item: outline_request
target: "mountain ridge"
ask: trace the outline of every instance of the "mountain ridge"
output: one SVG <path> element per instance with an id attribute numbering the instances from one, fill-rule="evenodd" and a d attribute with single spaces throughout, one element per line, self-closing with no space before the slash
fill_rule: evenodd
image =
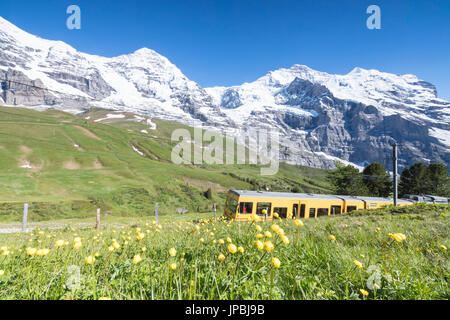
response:
<path id="1" fill-rule="evenodd" d="M 394 140 L 402 145 L 400 166 L 408 165 L 416 161 L 450 162 L 450 103 L 437 97 L 435 86 L 411 74 L 396 75 L 375 70 L 356 67 L 343 76 L 314 70 L 305 65 L 295 64 L 290 67 L 270 71 L 254 81 L 237 86 L 204 88 L 184 75 L 180 69 L 154 50 L 144 47 L 131 53 L 110 58 L 82 53 L 62 41 L 48 40 L 29 34 L 0 17 L 0 104 L 38 108 L 53 108 L 74 113 L 83 112 L 93 107 L 101 107 L 178 121 L 187 124 L 201 124 L 207 128 L 242 136 L 246 128 L 267 129 L 279 132 L 283 151 L 281 158 L 287 162 L 316 167 L 331 168 L 336 160 L 358 164 L 377 161 L 390 168 L 389 151 Z"/>

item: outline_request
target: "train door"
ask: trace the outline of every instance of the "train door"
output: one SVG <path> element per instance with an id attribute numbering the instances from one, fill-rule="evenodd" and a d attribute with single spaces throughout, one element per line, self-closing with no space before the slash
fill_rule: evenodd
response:
<path id="1" fill-rule="evenodd" d="M 293 203 L 292 218 L 298 219 L 299 217 L 298 205 L 296 202 L 294 205 Z"/>
<path id="2" fill-rule="evenodd" d="M 300 218 L 305 218 L 306 204 L 301 204 L 300 207 L 300 212 L 299 210 L 300 216 Z"/>

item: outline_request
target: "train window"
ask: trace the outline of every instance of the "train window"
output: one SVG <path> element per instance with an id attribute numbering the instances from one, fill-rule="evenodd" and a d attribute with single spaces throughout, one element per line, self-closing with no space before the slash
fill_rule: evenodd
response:
<path id="1" fill-rule="evenodd" d="M 315 213 L 316 209 L 314 208 L 310 208 L 309 211 L 309 218 L 315 218 Z"/>
<path id="2" fill-rule="evenodd" d="M 239 205 L 239 213 L 242 214 L 250 214 L 252 213 L 253 203 L 251 202 L 240 202 Z"/>
<path id="3" fill-rule="evenodd" d="M 236 209 L 238 202 L 238 201 L 232 198 L 230 198 L 229 201 L 228 206 L 229 210 L 233 213 L 236 213 Z"/>
<path id="4" fill-rule="evenodd" d="M 331 206 L 331 212 L 330 210 L 331 214 L 335 215 L 333 214 L 341 214 L 341 206 Z"/>
<path id="5" fill-rule="evenodd" d="M 298 210 L 298 204 L 294 204 L 293 207 L 292 217 L 298 218 L 299 213 Z"/>
<path id="6" fill-rule="evenodd" d="M 300 218 L 304 218 L 305 216 L 305 206 L 306 208 L 305 204 L 301 204 L 300 209 Z"/>
<path id="7" fill-rule="evenodd" d="M 347 211 L 345 212 L 349 213 L 349 212 L 357 210 L 357 207 L 355 206 L 347 206 Z"/>
<path id="8" fill-rule="evenodd" d="M 287 218 L 287 208 L 275 207 L 274 209 L 274 213 L 276 212 L 279 216 L 281 218 Z"/>
<path id="9" fill-rule="evenodd" d="M 258 202 L 257 205 L 257 209 L 256 213 L 259 215 L 264 216 L 264 214 L 262 212 L 263 209 L 266 209 L 267 213 L 267 216 L 270 216 L 271 214 L 271 203 L 269 202 Z"/>
<path id="10" fill-rule="evenodd" d="M 323 216 L 328 215 L 329 209 L 327 208 L 318 208 L 317 210 L 317 214 L 318 218 L 319 216 Z"/>

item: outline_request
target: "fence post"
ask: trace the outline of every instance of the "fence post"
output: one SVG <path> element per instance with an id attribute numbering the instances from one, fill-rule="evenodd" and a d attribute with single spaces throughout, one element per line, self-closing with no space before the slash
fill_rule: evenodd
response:
<path id="1" fill-rule="evenodd" d="M 217 217 L 216 216 L 216 204 L 215 202 L 213 206 L 214 212 L 214 221 L 216 222 Z"/>
<path id="2" fill-rule="evenodd" d="M 158 203 L 156 203 L 155 208 L 155 219 L 157 224 L 159 224 L 158 209 Z"/>
<path id="3" fill-rule="evenodd" d="M 96 220 L 96 229 L 99 230 L 100 228 L 100 208 L 97 209 Z"/>
<path id="4" fill-rule="evenodd" d="M 24 205 L 23 215 L 22 228 L 22 232 L 26 232 L 27 223 L 28 209 L 28 205 L 26 202 Z"/>

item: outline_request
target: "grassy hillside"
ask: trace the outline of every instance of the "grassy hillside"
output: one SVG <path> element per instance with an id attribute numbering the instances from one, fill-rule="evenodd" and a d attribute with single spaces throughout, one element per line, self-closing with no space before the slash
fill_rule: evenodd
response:
<path id="1" fill-rule="evenodd" d="M 343 215 L 298 221 L 286 220 L 271 222 L 239 222 L 203 220 L 209 214 L 189 214 L 182 219 L 173 215 L 162 217 L 160 227 L 149 218 L 109 217 L 104 220 L 119 222 L 124 226 L 107 225 L 98 233 L 91 227 L 67 227 L 61 230 L 45 229 L 45 225 L 31 233 L 0 235 L 1 260 L 0 269 L 0 299 L 97 299 L 104 297 L 115 299 L 356 299 L 450 299 L 448 282 L 449 270 L 449 205 L 419 205 L 402 208 L 386 208 Z M 265 243 L 260 250 L 254 243 L 257 239 Z M 392 234 L 404 235 L 396 239 Z M 74 276 L 74 270 L 79 271 L 79 276 Z M 169 254 L 171 247 L 177 251 Z"/>
<path id="2" fill-rule="evenodd" d="M 192 128 L 174 122 L 151 119 L 157 126 L 153 131 L 145 121 L 138 122 L 134 114 L 120 113 L 126 117 L 107 119 L 107 114 L 115 113 L 109 110 L 96 109 L 79 116 L 53 110 L 40 112 L 28 109 L 0 107 L 0 221 L 20 220 L 22 204 L 26 202 L 31 204 L 30 220 L 42 220 L 66 217 L 83 217 L 94 214 L 96 207 L 101 207 L 104 213 L 112 215 L 148 215 L 153 213 L 155 203 L 159 203 L 161 214 L 174 213 L 177 207 L 197 212 L 210 210 L 213 202 L 218 203 L 220 211 L 227 189 L 269 189 L 273 191 L 291 191 L 322 193 L 331 192 L 325 179 L 326 171 L 318 169 L 281 164 L 279 172 L 276 176 L 260 176 L 260 167 L 253 165 L 174 165 L 170 160 L 171 151 L 174 144 L 170 139 L 172 131 L 177 128 L 185 128 L 192 132 Z M 213 191 L 213 199 L 207 199 L 203 193 L 210 187 Z"/>

